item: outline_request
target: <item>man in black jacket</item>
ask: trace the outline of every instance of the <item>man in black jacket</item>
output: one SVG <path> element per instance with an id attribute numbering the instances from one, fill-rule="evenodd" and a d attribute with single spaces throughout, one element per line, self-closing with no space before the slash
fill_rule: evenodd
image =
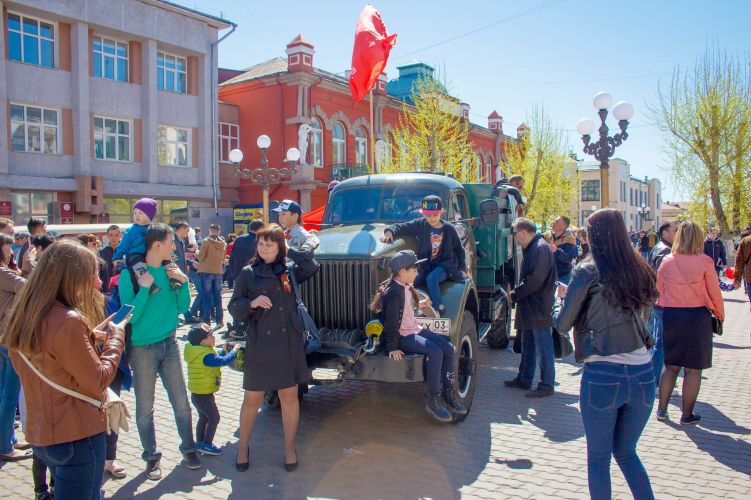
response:
<path id="1" fill-rule="evenodd" d="M 711 229 L 707 237 L 704 242 L 704 253 L 711 258 L 714 264 L 716 272 L 720 276 L 723 268 L 727 266 L 727 260 L 726 251 L 724 243 L 720 238 L 720 231 L 716 229 Z"/>
<path id="2" fill-rule="evenodd" d="M 423 217 L 409 222 L 391 225 L 385 229 L 381 242 L 389 243 L 395 239 L 404 236 L 413 236 L 417 238 L 418 247 L 416 253 L 419 259 L 427 259 L 420 266 L 415 285 L 426 284 L 432 307 L 441 315 L 445 311 L 440 290 L 440 284 L 448 279 L 462 283 L 466 277 L 466 265 L 465 252 L 456 228 L 450 223 L 441 219 L 442 203 L 441 198 L 432 194 L 423 198 L 421 211 Z"/>
<path id="3" fill-rule="evenodd" d="M 257 231 L 263 227 L 263 221 L 259 219 L 255 219 L 249 223 L 247 227 L 248 233 L 237 238 L 234 243 L 232 250 L 229 257 L 229 268 L 233 279 L 237 280 L 243 268 L 248 265 L 249 261 L 253 258 L 256 252 L 257 241 L 256 236 Z"/>
<path id="4" fill-rule="evenodd" d="M 519 218 L 513 224 L 514 238 L 523 248 L 523 258 L 520 283 L 510 292 L 510 299 L 516 303 L 515 327 L 522 335 L 522 356 L 517 377 L 505 382 L 505 386 L 528 390 L 526 396 L 532 398 L 546 397 L 554 394 L 555 369 L 554 364 L 555 357 L 552 336 L 552 313 L 554 301 L 556 274 L 555 258 L 549 245 L 537 231 L 536 225 L 528 219 Z M 541 380 L 536 390 L 531 390 L 537 360 L 540 364 Z"/>

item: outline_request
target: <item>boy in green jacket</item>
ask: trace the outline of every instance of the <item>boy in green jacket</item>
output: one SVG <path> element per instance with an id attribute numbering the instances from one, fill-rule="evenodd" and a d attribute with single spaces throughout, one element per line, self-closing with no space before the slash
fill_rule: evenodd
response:
<path id="1" fill-rule="evenodd" d="M 213 440 L 220 418 L 214 395 L 219 390 L 221 383 L 221 367 L 229 365 L 236 357 L 240 345 L 235 345 L 232 351 L 221 356 L 215 350 L 216 339 L 212 332 L 206 327 L 202 325 L 196 325 L 189 330 L 188 338 L 189 342 L 185 345 L 184 356 L 188 370 L 188 388 L 191 393 L 191 399 L 199 415 L 196 430 L 195 438 L 197 442 L 196 448 L 200 452 L 207 455 L 220 455 L 223 450 L 213 445 Z"/>

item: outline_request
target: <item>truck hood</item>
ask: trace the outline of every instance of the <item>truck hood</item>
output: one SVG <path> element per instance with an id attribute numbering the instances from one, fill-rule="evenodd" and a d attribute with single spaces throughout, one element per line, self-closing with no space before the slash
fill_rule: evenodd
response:
<path id="1" fill-rule="evenodd" d="M 380 239 L 387 224 L 371 223 L 332 227 L 322 230 L 318 234 L 320 245 L 315 252 L 315 258 L 334 259 L 346 257 L 356 259 L 368 259 L 389 256 L 400 250 L 409 248 L 414 250 L 414 242 L 407 244 L 401 238 L 390 244 L 381 243 Z"/>

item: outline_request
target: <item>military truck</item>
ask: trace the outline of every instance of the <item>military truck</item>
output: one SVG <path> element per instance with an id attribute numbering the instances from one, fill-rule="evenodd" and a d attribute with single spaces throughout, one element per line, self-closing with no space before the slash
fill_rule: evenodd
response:
<path id="1" fill-rule="evenodd" d="M 451 340 L 457 351 L 457 391 L 465 406 L 470 409 L 476 385 L 478 343 L 485 340 L 491 348 L 505 348 L 509 342 L 510 320 L 510 304 L 508 293 L 515 283 L 519 266 L 517 247 L 513 239 L 511 226 L 516 209 L 514 199 L 502 187 L 494 191 L 491 185 L 480 183 L 463 184 L 447 174 L 417 172 L 355 177 L 341 182 L 331 192 L 319 233 L 320 245 L 314 254 L 321 270 L 302 286 L 302 293 L 309 311 L 320 330 L 323 348 L 308 357 L 311 370 L 338 374 L 335 378 L 313 379 L 314 384 L 346 383 L 350 381 L 419 382 L 424 380 L 423 355 L 408 355 L 400 362 L 391 361 L 385 352 L 372 348 L 373 341 L 365 335 L 365 326 L 377 316 L 369 308 L 376 286 L 389 277 L 388 261 L 395 252 L 404 249 L 416 250 L 415 238 L 397 239 L 391 243 L 381 243 L 380 238 L 388 225 L 420 217 L 421 200 L 427 195 L 440 195 L 445 209 L 444 217 L 455 225 L 464 245 L 469 276 L 464 283 L 446 281 L 441 286 L 445 307 L 444 318 L 417 318 L 423 325 Z"/>

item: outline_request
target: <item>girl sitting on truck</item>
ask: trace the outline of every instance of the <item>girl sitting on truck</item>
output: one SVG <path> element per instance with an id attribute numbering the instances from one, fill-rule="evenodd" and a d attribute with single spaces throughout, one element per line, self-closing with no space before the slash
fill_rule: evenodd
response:
<path id="1" fill-rule="evenodd" d="M 380 285 L 371 304 L 371 309 L 378 314 L 383 327 L 381 339 L 391 360 L 400 362 L 405 354 L 424 354 L 427 367 L 427 398 L 425 408 L 429 415 L 441 422 L 451 422 L 454 416 L 466 415 L 467 410 L 460 401 L 454 387 L 455 371 L 455 360 L 454 347 L 447 339 L 420 326 L 415 317 L 414 310 L 417 305 L 424 308 L 429 302 L 429 298 L 422 302 L 412 285 L 418 274 L 418 266 L 421 262 L 412 250 L 404 250 L 394 254 L 389 263 L 393 277 Z"/>

